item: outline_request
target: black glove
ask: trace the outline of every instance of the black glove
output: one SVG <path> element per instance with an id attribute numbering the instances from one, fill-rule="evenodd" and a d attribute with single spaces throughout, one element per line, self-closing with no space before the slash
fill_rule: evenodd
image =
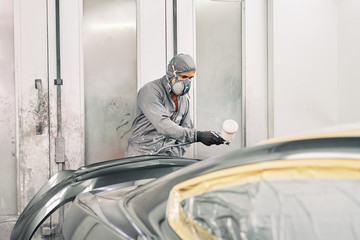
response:
<path id="1" fill-rule="evenodd" d="M 219 133 L 212 131 L 197 131 L 197 142 L 200 142 L 208 146 L 215 144 L 218 145 L 223 144 L 225 141 L 220 135 Z"/>

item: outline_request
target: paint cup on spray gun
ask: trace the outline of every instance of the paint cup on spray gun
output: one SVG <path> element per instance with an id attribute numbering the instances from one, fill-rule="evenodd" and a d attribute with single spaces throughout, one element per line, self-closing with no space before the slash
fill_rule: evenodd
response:
<path id="1" fill-rule="evenodd" d="M 238 130 L 238 125 L 236 121 L 231 119 L 228 119 L 223 122 L 222 129 L 221 137 L 227 141 L 224 143 L 229 145 L 232 140 L 234 139 L 235 135 Z"/>

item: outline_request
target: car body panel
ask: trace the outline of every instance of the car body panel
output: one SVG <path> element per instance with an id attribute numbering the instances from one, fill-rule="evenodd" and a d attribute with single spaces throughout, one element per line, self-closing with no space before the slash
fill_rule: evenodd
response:
<path id="1" fill-rule="evenodd" d="M 99 192 L 90 192 L 81 194 L 75 199 L 68 212 L 66 219 L 71 219 L 71 221 L 65 221 L 62 234 L 64 239 L 97 239 L 91 237 L 99 232 L 101 233 L 103 229 L 109 229 L 112 235 L 110 239 L 133 239 L 133 237 L 138 235 L 135 229 L 128 220 L 118 200 L 125 192 L 138 186 L 130 186 L 126 188 L 119 188 L 115 191 L 108 190 L 103 194 Z M 103 226 L 94 230 L 94 226 Z M 75 222 L 79 224 L 72 224 Z M 122 226 L 120 228 L 116 226 Z"/>
<path id="2" fill-rule="evenodd" d="M 96 219 L 96 224 L 105 225 L 104 229 L 110 228 L 118 234 L 115 239 L 182 239 L 169 224 L 166 211 L 169 204 L 169 194 L 176 185 L 192 179 L 223 170 L 247 168 L 252 165 L 259 164 L 259 169 L 266 169 L 275 164 L 284 167 L 289 163 L 289 168 L 294 167 L 301 161 L 308 164 L 320 161 L 326 165 L 331 161 L 341 165 L 341 161 L 355 161 L 355 166 L 360 160 L 360 138 L 352 137 L 309 139 L 275 143 L 244 149 L 240 149 L 221 156 L 210 158 L 183 168 L 163 176 L 145 184 L 132 189 L 118 189 L 114 188 L 107 191 L 97 193 L 92 191 L 85 195 L 79 195 L 71 208 L 73 213 L 77 211 L 82 212 L 91 210 L 81 218 L 77 218 L 76 222 L 82 222 L 86 218 Z M 85 238 L 74 238 L 74 233 L 80 231 L 76 225 L 71 225 L 73 214 L 65 216 L 64 239 L 87 239 Z M 197 239 L 192 236 L 187 239 Z"/>
<path id="3" fill-rule="evenodd" d="M 74 200 L 77 195 L 84 192 L 88 192 L 94 189 L 118 183 L 124 183 L 144 179 L 157 178 L 183 167 L 199 161 L 195 159 L 178 158 L 162 156 L 142 156 L 124 159 L 114 160 L 95 164 L 83 167 L 75 171 L 70 170 L 61 172 L 56 175 L 49 180 L 32 199 L 29 204 L 20 215 L 12 231 L 11 239 L 30 239 L 36 230 L 47 217 L 57 209 L 66 203 Z"/>
<path id="4" fill-rule="evenodd" d="M 164 222 L 169 194 L 172 188 L 177 184 L 192 178 L 212 172 L 234 167 L 239 166 L 282 159 L 294 160 L 299 159 L 312 159 L 315 155 L 317 159 L 330 159 L 342 157 L 342 159 L 360 159 L 360 138 L 330 138 L 326 139 L 314 139 L 275 143 L 241 150 L 237 150 L 227 154 L 213 158 L 208 159 L 179 170 L 151 182 L 142 188 L 138 188 L 128 193 L 127 199 L 123 200 L 132 222 L 140 229 L 139 234 L 151 239 L 166 239 L 166 236 L 162 236 L 163 231 L 159 231 L 163 226 L 159 225 L 159 222 Z M 147 199 L 152 199 L 152 203 L 145 204 Z M 157 209 L 162 208 L 163 213 Z"/>
<path id="5" fill-rule="evenodd" d="M 244 169 L 259 164 L 259 172 L 276 163 L 283 167 L 287 164 L 295 169 L 299 161 L 307 163 L 333 161 L 337 164 L 342 162 L 351 161 L 360 162 L 360 137 L 328 137 L 327 138 L 309 139 L 276 142 L 249 148 L 236 150 L 223 155 L 200 161 L 187 159 L 177 159 L 155 156 L 141 157 L 108 162 L 81 168 L 77 171 L 64 173 L 53 183 L 48 183 L 35 197 L 20 217 L 14 228 L 12 239 L 29 239 L 37 228 L 46 217 L 66 202 L 73 201 L 69 210 L 65 216 L 64 225 L 62 232 L 64 239 L 86 240 L 100 235 L 115 239 L 181 239 L 180 235 L 171 226 L 167 217 L 167 208 L 169 204 L 169 196 L 174 186 L 202 176 L 231 169 Z M 152 180 L 143 184 L 136 180 Z"/>

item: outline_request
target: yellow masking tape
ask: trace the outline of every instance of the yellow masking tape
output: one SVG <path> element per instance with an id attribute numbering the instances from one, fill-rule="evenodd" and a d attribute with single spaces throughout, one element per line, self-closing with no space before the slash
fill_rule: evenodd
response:
<path id="1" fill-rule="evenodd" d="M 181 202 L 186 199 L 208 192 L 226 188 L 228 187 L 257 182 L 264 180 L 310 179 L 360 179 L 360 160 L 332 159 L 307 159 L 305 160 L 282 160 L 258 163 L 235 167 L 214 172 L 207 174 L 185 181 L 174 186 L 170 194 L 167 211 L 167 216 L 169 224 L 182 239 L 217 239 L 198 225 L 191 219 L 186 216 L 181 206 Z"/>

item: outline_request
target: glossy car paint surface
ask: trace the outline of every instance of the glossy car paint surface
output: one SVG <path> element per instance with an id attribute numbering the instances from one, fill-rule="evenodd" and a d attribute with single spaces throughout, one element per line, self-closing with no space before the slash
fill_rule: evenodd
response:
<path id="1" fill-rule="evenodd" d="M 144 179 L 150 179 L 157 178 L 181 168 L 199 161 L 194 159 L 178 158 L 159 156 L 143 156 L 116 160 L 99 163 L 83 167 L 77 170 L 69 170 L 60 172 L 51 178 L 36 194 L 21 214 L 13 229 L 11 239 L 15 240 L 22 239 L 30 239 L 36 230 L 47 217 L 57 209 L 66 203 L 72 201 L 78 194 L 90 191 L 94 189 L 100 189 L 102 187 L 120 183 L 126 183 L 120 186 L 123 187 L 128 186 L 131 182 Z"/>
<path id="2" fill-rule="evenodd" d="M 285 162 L 306 161 L 311 163 L 311 159 L 322 161 L 334 160 L 341 165 L 341 159 L 353 160 L 360 163 L 360 138 L 354 137 L 342 137 L 338 138 L 330 138 L 299 140 L 269 144 L 232 152 L 225 155 L 201 161 L 166 175 L 143 185 L 126 189 L 118 189 L 114 187 L 108 191 L 96 192 L 89 192 L 78 196 L 72 205 L 68 215 L 66 216 L 63 231 L 64 239 L 91 239 L 96 236 L 107 235 L 111 239 L 181 239 L 180 235 L 169 224 L 167 213 L 169 195 L 175 185 L 194 178 L 226 169 L 239 168 L 261 163 Z M 349 236 L 356 236 L 356 233 L 349 233 Z M 198 239 L 191 237 L 183 239 Z M 278 239 L 276 238 L 264 238 L 268 239 Z M 71 224 L 75 222 L 81 224 Z M 360 230 L 355 228 L 355 232 Z"/>

